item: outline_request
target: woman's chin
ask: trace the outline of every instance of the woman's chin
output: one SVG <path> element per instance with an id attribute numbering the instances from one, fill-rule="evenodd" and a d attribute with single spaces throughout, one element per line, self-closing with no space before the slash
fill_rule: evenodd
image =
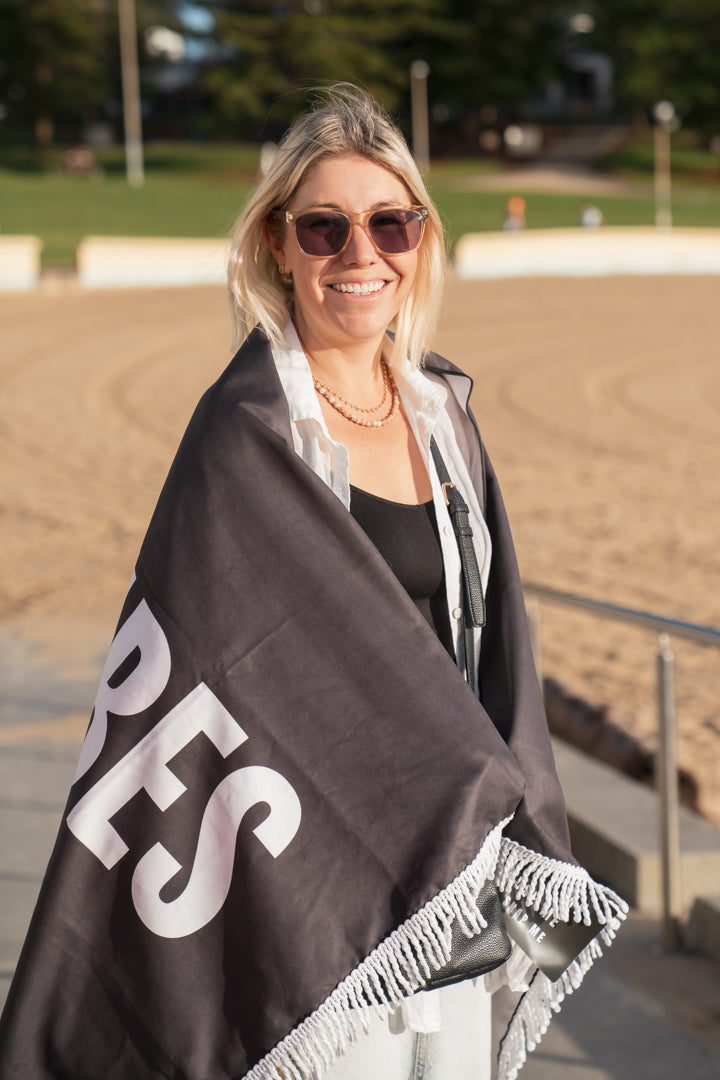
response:
<path id="1" fill-rule="evenodd" d="M 355 310 L 344 312 L 333 319 L 331 324 L 326 326 L 317 326 L 314 335 L 319 343 L 331 346 L 340 342 L 350 345 L 365 342 L 378 342 L 394 319 L 396 313 L 386 310 L 373 309 L 357 305 Z"/>

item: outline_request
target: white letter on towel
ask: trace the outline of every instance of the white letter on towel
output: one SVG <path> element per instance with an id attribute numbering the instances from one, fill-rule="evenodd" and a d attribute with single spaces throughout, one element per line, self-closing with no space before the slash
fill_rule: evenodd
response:
<path id="1" fill-rule="evenodd" d="M 229 774 L 215 789 L 204 812 L 192 874 L 183 892 L 174 900 L 165 903 L 159 895 L 161 890 L 182 867 L 160 842 L 147 852 L 137 865 L 132 882 L 133 901 L 143 923 L 155 934 L 168 938 L 183 937 L 195 932 L 205 925 L 219 912 L 227 897 L 232 877 L 237 833 L 245 813 L 256 804 L 267 803 L 270 808 L 269 816 L 252 831 L 272 856 L 277 858 L 294 837 L 300 824 L 301 808 L 296 792 L 286 779 L 272 769 L 260 766 L 248 766 Z"/>

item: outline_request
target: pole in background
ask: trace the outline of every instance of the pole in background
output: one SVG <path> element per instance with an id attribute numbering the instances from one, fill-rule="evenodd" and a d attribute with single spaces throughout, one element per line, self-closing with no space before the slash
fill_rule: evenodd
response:
<path id="1" fill-rule="evenodd" d="M 126 163 L 126 172 L 128 183 L 133 187 L 141 187 L 144 183 L 144 170 L 141 113 L 135 0 L 118 0 L 119 33 L 120 43 Z"/>
<path id="2" fill-rule="evenodd" d="M 678 776 L 677 772 L 674 687 L 674 655 L 669 646 L 668 634 L 659 634 L 658 672 L 659 743 L 658 782 L 660 797 L 660 816 L 663 915 L 662 920 L 662 939 L 665 949 L 672 951 L 680 947 L 681 883 L 681 859 L 680 854 Z"/>
<path id="3" fill-rule="evenodd" d="M 429 168 L 429 135 L 427 89 L 427 80 L 430 69 L 426 61 L 422 60 L 415 60 L 410 66 L 411 82 L 411 99 L 413 152 L 419 168 L 421 172 L 426 172 Z"/>
<path id="4" fill-rule="evenodd" d="M 671 195 L 671 134 L 679 128 L 680 122 L 673 104 L 668 101 L 658 101 L 653 108 L 653 115 L 655 120 L 654 139 L 654 181 L 655 225 L 659 228 L 670 228 L 672 224 Z"/>

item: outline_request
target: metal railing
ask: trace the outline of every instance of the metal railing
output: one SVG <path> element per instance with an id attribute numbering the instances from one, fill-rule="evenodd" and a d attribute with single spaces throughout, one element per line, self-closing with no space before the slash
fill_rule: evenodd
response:
<path id="1" fill-rule="evenodd" d="M 531 601 L 528 605 L 528 620 L 536 669 L 542 687 L 542 662 L 541 625 L 538 599 L 584 611 L 597 616 L 643 627 L 658 632 L 657 686 L 659 757 L 656 775 L 659 793 L 662 882 L 662 933 L 664 946 L 672 951 L 680 945 L 681 879 L 678 782 L 676 750 L 674 678 L 674 655 L 670 647 L 670 635 L 702 645 L 720 648 L 720 629 L 661 616 L 637 609 L 587 598 L 533 583 L 524 582 L 522 587 Z"/>

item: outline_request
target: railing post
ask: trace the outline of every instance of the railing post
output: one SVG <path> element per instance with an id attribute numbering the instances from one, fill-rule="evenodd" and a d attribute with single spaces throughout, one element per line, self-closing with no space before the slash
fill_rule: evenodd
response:
<path id="1" fill-rule="evenodd" d="M 542 642 L 541 615 L 537 599 L 532 597 L 527 601 L 526 610 L 530 639 L 534 662 L 535 667 L 541 689 L 543 688 L 542 658 Z"/>
<path id="2" fill-rule="evenodd" d="M 658 784 L 660 796 L 660 818 L 662 877 L 662 934 L 663 946 L 671 952 L 680 946 L 681 875 L 679 818 L 678 780 L 676 758 L 675 708 L 674 693 L 674 656 L 669 646 L 669 636 L 663 633 L 658 638 L 659 650 L 657 660 L 658 686 L 659 738 Z"/>

